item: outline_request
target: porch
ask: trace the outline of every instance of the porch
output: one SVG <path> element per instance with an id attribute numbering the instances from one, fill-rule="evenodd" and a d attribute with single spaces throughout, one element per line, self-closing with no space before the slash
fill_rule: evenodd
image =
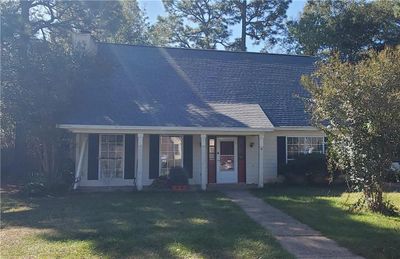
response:
<path id="1" fill-rule="evenodd" d="M 75 127 L 71 128 L 64 127 L 76 134 L 76 169 L 75 174 L 76 182 L 74 188 L 83 187 L 132 187 L 136 186 L 137 190 L 141 190 L 152 183 L 157 177 L 168 174 L 169 169 L 173 166 L 182 166 L 189 173 L 189 184 L 198 186 L 205 191 L 209 186 L 213 188 L 217 185 L 245 185 L 263 187 L 264 179 L 264 136 L 268 130 L 243 129 L 231 128 L 227 129 L 219 128 L 215 129 L 205 128 L 146 128 L 107 126 L 98 127 L 94 126 L 87 126 L 79 128 Z"/>

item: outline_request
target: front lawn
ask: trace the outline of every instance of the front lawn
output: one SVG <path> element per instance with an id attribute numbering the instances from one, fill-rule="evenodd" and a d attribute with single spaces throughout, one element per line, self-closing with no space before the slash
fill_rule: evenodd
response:
<path id="1" fill-rule="evenodd" d="M 195 192 L 185 193 L 172 193 L 166 192 L 158 193 L 144 192 L 142 193 L 104 193 L 78 194 L 55 198 L 19 198 L 14 195 L 2 195 L 1 208 L 0 252 L 2 258 L 35 256 L 39 258 L 44 257 L 55 257 L 86 258 L 90 257 L 117 258 L 129 257 L 144 258 L 150 257 L 155 258 L 209 257 L 218 258 L 291 258 L 264 229 L 249 219 L 237 206 L 217 192 L 199 193 Z"/>
<path id="2" fill-rule="evenodd" d="M 270 185 L 261 190 L 254 190 L 254 194 L 262 198 L 270 204 L 284 211 L 300 221 L 312 227 L 317 230 L 358 254 L 368 258 L 398 258 L 400 254 L 400 217 L 389 217 L 369 212 L 351 213 L 347 210 L 347 204 L 354 202 L 360 194 L 356 193 L 349 194 L 337 188 L 319 187 L 299 187 L 275 185 Z M 400 193 L 386 193 L 387 197 L 400 209 Z"/>

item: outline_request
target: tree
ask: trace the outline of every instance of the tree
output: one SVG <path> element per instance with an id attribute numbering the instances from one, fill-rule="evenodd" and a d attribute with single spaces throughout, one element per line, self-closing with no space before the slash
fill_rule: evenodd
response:
<path id="1" fill-rule="evenodd" d="M 124 0 L 121 4 L 121 10 L 123 19 L 119 26 L 116 34 L 112 40 L 112 42 L 124 44 L 139 44 L 146 45 L 150 44 L 150 34 L 149 30 L 151 25 L 148 23 L 146 14 L 139 7 L 137 1 L 128 0 Z"/>
<path id="2" fill-rule="evenodd" d="M 364 195 L 357 205 L 362 205 L 366 203 L 369 209 L 383 213 L 390 212 L 390 206 L 385 202 L 382 194 L 383 190 L 383 178 L 388 171 L 400 145 L 400 48 L 395 49 L 386 49 L 379 53 L 369 51 L 369 58 L 356 64 L 341 61 L 339 56 L 335 56 L 324 64 L 320 64 L 317 70 L 310 76 L 302 77 L 302 84 L 312 93 L 308 103 L 313 116 L 313 122 L 326 133 L 330 141 L 329 152 L 329 158 L 331 165 L 348 174 L 352 186 L 355 190 L 362 191 Z"/>
<path id="3" fill-rule="evenodd" d="M 71 31 L 90 31 L 94 37 L 101 41 L 119 43 L 142 44 L 148 43 L 148 25 L 145 14 L 141 11 L 135 0 L 108 1 L 73 1 L 51 0 L 23 0 L 15 1 L 9 0 L 1 3 L 2 15 L 2 44 L 9 43 L 15 38 L 19 43 L 28 44 L 30 39 L 41 39 L 47 41 L 64 41 L 69 38 Z"/>
<path id="4" fill-rule="evenodd" d="M 1 128 L 2 146 L 16 146 L 16 160 L 14 172 L 18 172 L 20 178 L 26 178 L 28 173 L 39 172 L 50 180 L 56 178 L 60 168 L 59 152 L 66 151 L 60 144 L 64 136 L 62 132 L 55 127 L 58 120 L 71 104 L 72 96 L 77 90 L 77 86 L 85 85 L 89 77 L 106 76 L 109 69 L 103 69 L 110 61 L 98 60 L 97 56 L 91 57 L 86 57 L 72 50 L 69 33 L 74 29 L 95 28 L 97 35 L 105 39 L 109 37 L 119 40 L 129 41 L 134 34 L 126 27 L 121 27 L 121 23 L 114 24 L 114 18 L 97 20 L 101 16 L 81 14 L 86 12 L 99 13 L 93 9 L 80 9 L 77 5 L 85 2 L 33 0 L 35 1 L 7 1 L 1 3 L 2 36 L 1 41 L 1 71 L 2 75 L 1 86 Z M 134 11 L 127 5 L 126 11 Z M 111 29 L 116 28 L 117 34 Z M 104 11 L 104 6 L 98 9 Z M 28 160 L 34 163 L 28 165 Z"/>
<path id="5" fill-rule="evenodd" d="M 396 0 L 384 0 L 374 1 L 354 0 L 350 1 L 344 0 L 310 0 L 306 4 L 299 20 L 289 21 L 287 25 L 289 31 L 288 42 L 295 50 L 299 54 L 315 55 L 325 57 L 338 51 L 343 59 L 354 61 L 360 59 L 365 51 L 371 48 L 378 50 L 382 50 L 386 45 L 395 46 L 400 43 L 400 1 Z"/>
<path id="6" fill-rule="evenodd" d="M 199 0 L 195 1 L 187 0 L 178 1 L 174 0 L 163 0 L 164 6 L 169 15 L 166 17 L 158 17 L 157 23 L 152 29 L 156 44 L 168 45 L 169 44 L 177 44 L 181 47 L 190 48 L 215 49 L 217 45 L 228 46 L 228 42 L 230 34 L 228 30 L 228 21 L 226 17 L 228 10 L 228 6 L 222 1 Z"/>
<path id="7" fill-rule="evenodd" d="M 248 36 L 256 44 L 267 41 L 272 45 L 276 44 L 276 40 L 283 27 L 283 21 L 286 17 L 285 14 L 291 0 L 257 0 L 248 2 L 245 0 L 231 0 L 227 1 L 217 0 L 199 0 L 195 1 L 187 0 L 163 0 L 165 8 L 168 13 L 168 17 L 159 17 L 157 23 L 153 28 L 153 33 L 156 37 L 155 44 L 167 45 L 170 44 L 177 44 L 182 47 L 191 48 L 197 48 L 214 49 L 221 46 L 227 49 L 246 51 L 246 41 Z M 232 41 L 232 28 L 240 25 L 241 30 L 240 36 Z"/>
<path id="8" fill-rule="evenodd" d="M 231 45 L 231 48 L 246 51 L 247 49 L 246 40 L 248 36 L 254 43 L 258 45 L 259 43 L 267 41 L 267 45 L 272 46 L 276 44 L 279 36 L 283 31 L 284 26 L 283 22 L 286 17 L 286 12 L 291 1 L 292 0 L 257 0 L 253 1 L 241 0 L 230 0 L 228 4 L 231 6 L 232 18 L 229 20 L 231 25 L 241 25 L 241 32 L 240 37 L 236 39 Z"/>

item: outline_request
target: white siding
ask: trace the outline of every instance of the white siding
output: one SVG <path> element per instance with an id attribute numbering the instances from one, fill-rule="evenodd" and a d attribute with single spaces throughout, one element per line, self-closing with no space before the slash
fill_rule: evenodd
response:
<path id="1" fill-rule="evenodd" d="M 273 133 L 266 133 L 264 137 L 264 169 L 263 175 L 264 177 L 264 182 L 272 182 L 276 180 L 277 174 L 277 137 L 278 136 Z"/>
<path id="2" fill-rule="evenodd" d="M 257 184 L 258 182 L 258 148 L 259 150 L 258 136 L 246 136 L 246 183 L 249 184 Z M 253 143 L 253 144 L 252 148 L 250 145 Z"/>

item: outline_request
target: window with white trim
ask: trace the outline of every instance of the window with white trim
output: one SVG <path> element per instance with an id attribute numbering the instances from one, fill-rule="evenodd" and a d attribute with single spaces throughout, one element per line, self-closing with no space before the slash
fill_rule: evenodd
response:
<path id="1" fill-rule="evenodd" d="M 100 143 L 99 154 L 100 152 L 99 160 L 100 178 L 123 178 L 124 164 L 124 135 L 115 135 L 107 134 L 105 135 L 100 135 Z"/>
<path id="2" fill-rule="evenodd" d="M 325 137 L 287 137 L 287 160 L 293 160 L 297 157 L 302 154 L 306 154 L 317 153 L 325 154 L 326 143 L 324 141 Z"/>
<path id="3" fill-rule="evenodd" d="M 173 167 L 179 166 L 183 166 L 183 136 L 169 136 L 161 135 L 160 138 L 160 175 L 169 175 L 169 170 Z"/>

